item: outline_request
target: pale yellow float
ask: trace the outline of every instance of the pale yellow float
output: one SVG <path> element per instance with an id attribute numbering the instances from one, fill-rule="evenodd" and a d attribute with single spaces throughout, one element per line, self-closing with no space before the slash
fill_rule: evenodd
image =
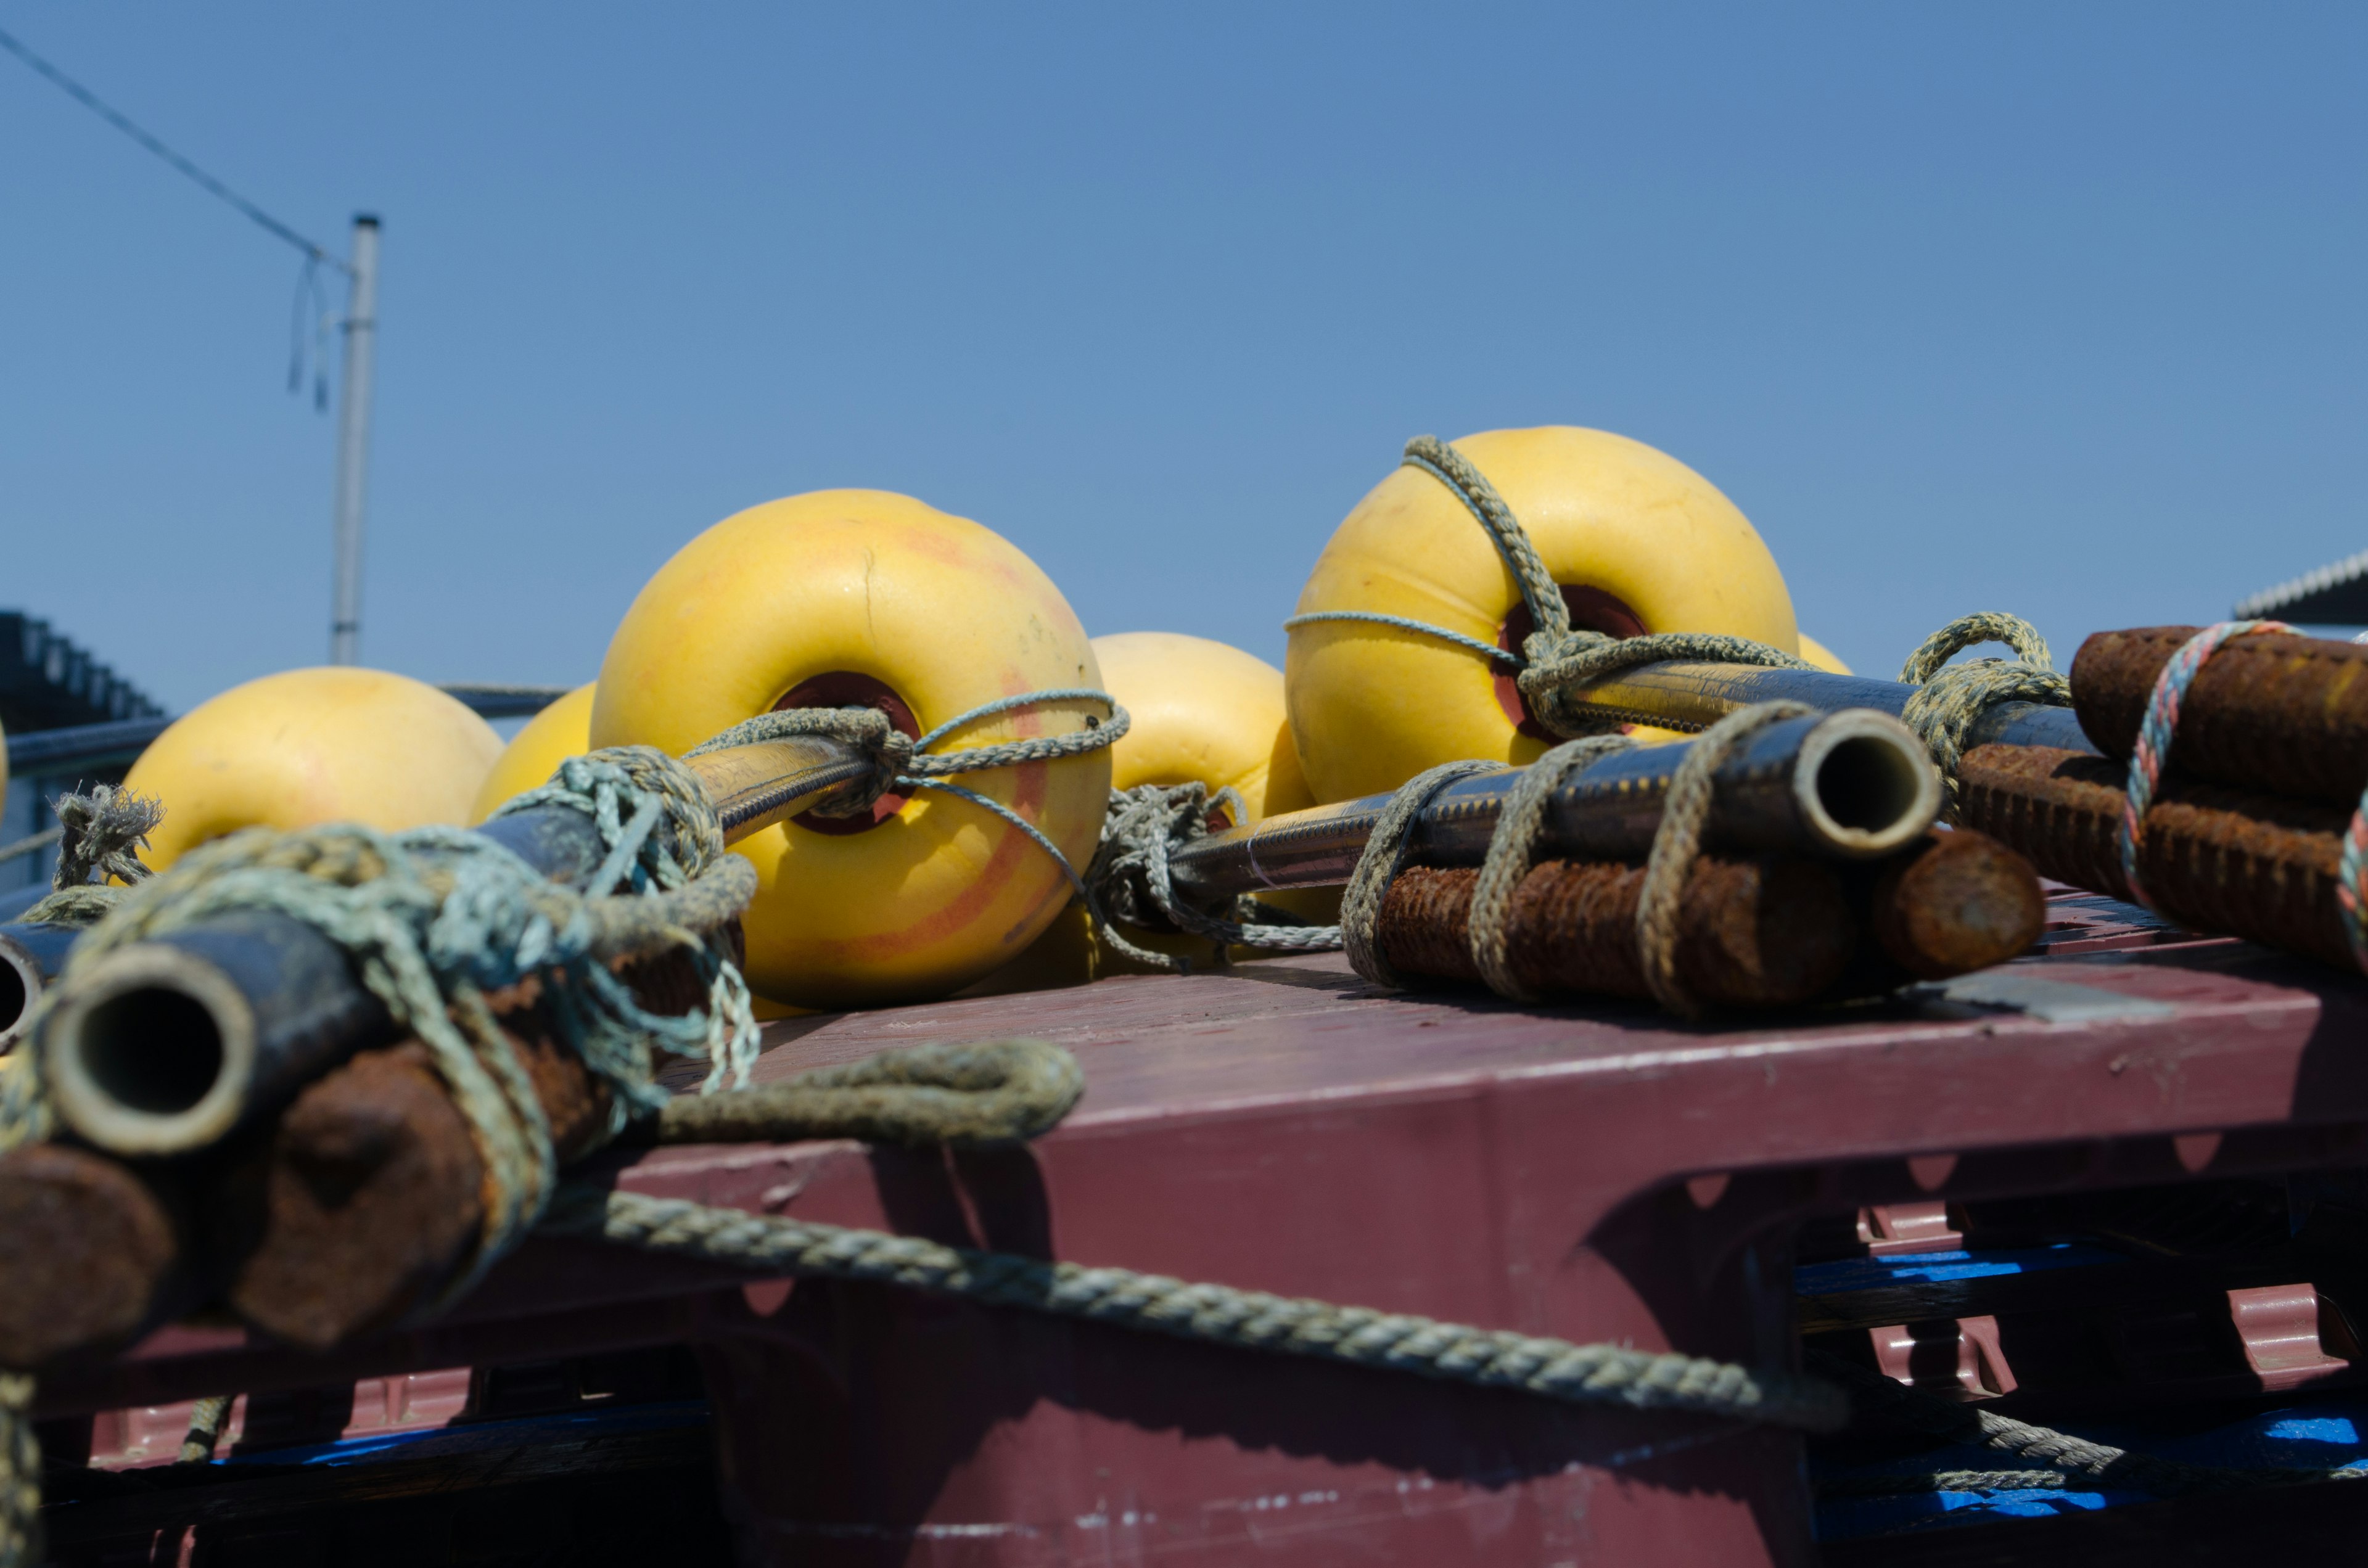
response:
<path id="1" fill-rule="evenodd" d="M 1282 673 L 1264 661 L 1223 642 L 1178 633 L 1129 631 L 1095 638 L 1092 643 L 1106 688 L 1129 711 L 1133 727 L 1112 749 L 1112 790 L 1201 783 L 1213 799 L 1222 789 L 1235 789 L 1242 802 L 1239 823 L 1226 811 L 1227 824 L 1238 825 L 1315 804 L 1305 785 L 1286 720 Z M 1152 971 L 1093 938 L 1083 908 L 1069 908 L 1026 953 L 991 979 L 998 993 L 1079 983 L 1101 974 Z M 1129 928 L 1124 935 L 1135 944 L 1205 965 L 1213 955 L 1210 939 Z M 1337 919 L 1337 890 L 1304 890 L 1269 895 L 1272 902 L 1307 919 L 1326 923 Z"/>
<path id="2" fill-rule="evenodd" d="M 841 489 L 772 501 L 722 521 L 685 546 L 643 589 L 620 623 L 600 669 L 588 738 L 596 747 L 643 743 L 678 756 L 732 725 L 778 707 L 875 705 L 916 736 L 979 705 L 1030 691 L 1099 687 L 1100 674 L 1084 630 L 1057 589 L 1026 555 L 990 529 L 897 494 Z M 1070 900 L 1065 874 L 1028 834 L 978 805 L 935 789 L 883 798 L 872 814 L 853 822 L 809 817 L 762 831 L 734 846 L 757 865 L 761 887 L 746 918 L 749 983 L 776 1003 L 829 1008 L 927 997 L 955 990 L 1019 955 Z M 1111 767 L 1107 749 L 958 777 L 952 781 L 1007 805 L 1043 832 L 1078 869 L 1089 863 L 1107 803 Z M 931 749 L 945 752 L 1079 730 L 1103 718 L 1100 703 L 1067 699 L 977 720 Z"/>
<path id="3" fill-rule="evenodd" d="M 1799 644 L 1791 600 L 1774 561 L 1751 524 L 1715 486 L 1673 458 L 1634 440 L 1598 430 L 1554 426 L 1479 433 L 1453 444 L 1485 473 L 1519 519 L 1572 608 L 1575 625 L 1621 635 L 1668 631 L 1720 631 L 1793 652 Z M 1327 802 L 1392 790 L 1423 769 L 1448 760 L 1480 757 L 1526 765 L 1555 742 L 1527 717 L 1508 666 L 1441 639 L 1378 624 L 1330 621 L 1292 628 L 1286 666 L 1290 720 L 1315 800 Z M 1363 498 L 1327 542 L 1298 602 L 1297 611 L 1355 610 L 1402 616 L 1509 649 L 1529 628 L 1517 583 L 1487 534 L 1454 492 L 1423 469 L 1400 466 Z"/>
<path id="4" fill-rule="evenodd" d="M 478 790 L 467 820 L 472 825 L 484 822 L 495 809 L 517 796 L 549 783 L 562 762 L 590 750 L 588 736 L 597 683 L 586 683 L 539 711 L 510 740 Z"/>
<path id="5" fill-rule="evenodd" d="M 500 737 L 478 714 L 434 687 L 392 673 L 347 666 L 302 669 L 266 676 L 217 695 L 170 725 L 129 769 L 124 788 L 164 803 L 165 814 L 142 858 L 160 870 L 199 845 L 250 825 L 289 830 L 346 821 L 389 830 L 467 821 L 474 796 L 503 748 Z"/>

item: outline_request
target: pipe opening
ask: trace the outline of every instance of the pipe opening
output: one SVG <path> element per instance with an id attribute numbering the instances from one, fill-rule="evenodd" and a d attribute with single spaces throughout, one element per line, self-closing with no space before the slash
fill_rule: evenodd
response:
<path id="1" fill-rule="evenodd" d="M 1843 828 L 1873 834 L 1894 827 L 1915 811 L 1925 789 L 1914 758 L 1904 756 L 1896 745 L 1869 734 L 1841 739 L 1827 752 L 1817 768 L 1815 785 L 1817 800 L 1827 816 Z"/>
<path id="2" fill-rule="evenodd" d="M 12 953 L 0 952 L 0 1047 L 5 1047 L 20 1025 L 33 999 L 34 990 Z"/>
<path id="3" fill-rule="evenodd" d="M 177 989 L 150 985 L 120 991 L 92 1005 L 83 1013 L 76 1033 L 81 1068 L 90 1085 L 123 1109 L 143 1115 L 171 1117 L 190 1112 L 212 1092 L 222 1076 L 225 1054 L 221 1032 L 211 1011 L 197 999 Z"/>

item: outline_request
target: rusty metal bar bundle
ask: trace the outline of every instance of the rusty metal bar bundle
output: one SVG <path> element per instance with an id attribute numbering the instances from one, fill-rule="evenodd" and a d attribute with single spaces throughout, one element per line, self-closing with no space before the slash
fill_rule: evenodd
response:
<path id="1" fill-rule="evenodd" d="M 2293 634 L 2257 632 L 2230 639 L 2200 667 L 2181 701 L 2170 764 L 2175 772 L 2237 788 L 2351 808 L 2368 784 L 2368 646 Z M 2125 759 L 2131 755 L 2155 684 L 2170 659 L 2201 628 L 2171 626 L 2096 633 L 2082 644 L 2070 673 L 2076 712 L 2088 737 L 2107 756 Z"/>
<path id="2" fill-rule="evenodd" d="M 1935 832 L 1888 860 L 1868 868 L 1777 855 L 1743 858 L 1705 857 L 1695 864 L 1680 898 L 1676 955 L 1681 983 L 1703 1002 L 1728 1007 L 1789 1006 L 1835 995 L 1876 994 L 1914 979 L 1941 979 L 1999 963 L 2026 949 L 2044 928 L 2045 901 L 2029 862 L 1977 832 Z M 1640 865 L 1550 860 L 1532 868 L 1515 892 L 1508 921 L 1508 950 L 1517 980 L 1531 993 L 1648 997 L 1636 926 L 1645 875 Z M 1479 872 L 1472 869 L 1417 867 L 1400 874 L 1385 896 L 1379 925 L 1384 957 L 1401 972 L 1474 982 L 1482 978 L 1471 952 L 1468 919 Z"/>
<path id="3" fill-rule="evenodd" d="M 2161 913 L 2194 929 L 2233 935 L 2352 969 L 2337 896 L 2341 837 L 2351 817 L 2349 809 L 2173 778 L 2157 790 L 2139 843 L 2139 876 Z M 2027 855 L 2042 875 L 2122 899 L 2131 895 L 2120 861 L 2117 835 L 2127 798 L 2123 763 L 2049 748 L 1990 745 L 1966 753 L 1960 772 L 1962 821 Z"/>

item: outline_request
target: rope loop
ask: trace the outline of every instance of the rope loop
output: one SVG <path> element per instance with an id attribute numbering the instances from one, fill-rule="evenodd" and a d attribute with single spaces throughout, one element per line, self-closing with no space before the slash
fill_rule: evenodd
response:
<path id="1" fill-rule="evenodd" d="M 1645 981 L 1657 1002 L 1667 1009 L 1689 1019 L 1701 1017 L 1704 1008 L 1684 988 L 1676 971 L 1677 934 L 1684 885 L 1702 847 L 1702 834 L 1713 799 L 1716 772 L 1738 743 L 1770 723 L 1819 711 L 1806 704 L 1781 699 L 1754 705 L 1727 715 L 1694 740 L 1675 771 L 1646 862 L 1636 927 Z"/>
<path id="2" fill-rule="evenodd" d="M 985 1148 L 1032 1140 L 1055 1127 L 1082 1096 L 1086 1080 L 1073 1055 L 1049 1041 L 1020 1039 L 965 1044 L 933 1043 L 885 1051 L 850 1063 L 812 1070 L 788 1080 L 713 1096 L 677 1097 L 661 1108 L 654 1127 L 656 1142 L 666 1143 L 850 1138 L 909 1147 Z"/>
<path id="3" fill-rule="evenodd" d="M 102 783 L 86 793 L 66 792 L 51 802 L 59 824 L 52 832 L 61 847 L 51 881 L 52 891 L 17 917 L 24 922 L 87 926 L 107 916 L 129 887 L 154 874 L 136 855 L 165 813 L 162 803 Z"/>
<path id="4" fill-rule="evenodd" d="M 1905 662 L 1898 680 L 1920 687 L 1907 699 L 1900 717 L 1925 744 L 1941 775 L 1948 795 L 1948 818 L 1955 821 L 1959 793 L 1958 768 L 1970 730 L 1992 706 L 2004 701 L 2024 701 L 2048 706 L 2071 705 L 2068 677 L 2055 670 L 2047 642 L 2031 623 L 2004 612 L 1978 612 L 1956 619 L 1930 635 Z M 1986 642 L 2000 642 L 2015 651 L 2015 660 L 1980 659 L 1952 665 L 1946 662 L 1962 650 Z"/>
<path id="5" fill-rule="evenodd" d="M 1121 928 L 1158 929 L 1163 925 L 1213 941 L 1221 963 L 1225 946 L 1238 945 L 1284 951 L 1325 951 L 1342 945 L 1339 926 L 1284 924 L 1245 917 L 1262 907 L 1250 899 L 1235 899 L 1223 915 L 1196 907 L 1176 894 L 1170 865 L 1173 853 L 1208 834 L 1211 810 L 1221 807 L 1237 823 L 1247 815 L 1239 793 L 1229 786 L 1211 795 L 1203 783 L 1193 781 L 1175 786 L 1144 785 L 1112 792 L 1097 852 L 1084 877 L 1087 907 L 1100 939 L 1136 962 L 1172 972 L 1190 973 L 1193 960 L 1145 948 L 1129 939 Z"/>
<path id="6" fill-rule="evenodd" d="M 1481 470 L 1451 444 L 1430 436 L 1418 436 L 1406 444 L 1401 464 L 1430 473 L 1463 503 L 1487 534 L 1512 576 L 1534 628 L 1515 653 L 1454 631 L 1409 618 L 1368 611 L 1324 610 L 1297 613 L 1283 622 L 1286 629 L 1328 621 L 1384 625 L 1448 642 L 1514 667 L 1516 685 L 1531 714 L 1547 730 L 1565 739 L 1618 732 L 1620 722 L 1599 716 L 1574 699 L 1576 692 L 1622 669 L 1656 662 L 1680 660 L 1806 669 L 1815 667 L 1794 655 L 1748 639 L 1708 632 L 1665 632 L 1623 638 L 1572 626 L 1562 591 L 1513 512 Z"/>
<path id="7" fill-rule="evenodd" d="M 1470 951 L 1485 983 L 1498 995 L 1530 1004 L 1541 999 L 1520 984 L 1512 972 L 1508 947 L 1508 926 L 1514 893 L 1533 864 L 1550 796 L 1566 778 L 1607 756 L 1633 749 L 1634 742 L 1622 734 L 1580 738 L 1553 748 L 1528 767 L 1505 801 L 1475 885 L 1468 920 Z"/>
<path id="8" fill-rule="evenodd" d="M 1375 824 L 1344 891 L 1341 911 L 1340 940 L 1357 974 L 1374 983 L 1405 990 L 1407 983 L 1387 962 L 1379 941 L 1379 916 L 1390 885 L 1403 869 L 1410 848 L 1413 830 L 1422 812 L 1435 796 L 1459 779 L 1484 773 L 1506 771 L 1505 764 L 1477 760 L 1442 763 L 1416 776 L 1395 792 Z"/>

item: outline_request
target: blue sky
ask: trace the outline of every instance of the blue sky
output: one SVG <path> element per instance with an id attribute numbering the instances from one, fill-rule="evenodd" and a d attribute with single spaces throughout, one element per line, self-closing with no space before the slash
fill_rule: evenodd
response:
<path id="1" fill-rule="evenodd" d="M 0 23 L 297 227 L 338 245 L 356 209 L 387 222 L 364 659 L 433 679 L 587 679 L 634 589 L 685 538 L 741 506 L 826 484 L 900 488 L 1004 531 L 1061 583 L 1091 631 L 1191 631 L 1281 660 L 1282 619 L 1323 540 L 1411 435 L 1554 422 L 1601 426 L 1664 447 L 1725 488 L 1770 540 L 1807 629 L 1873 674 L 1961 610 L 2010 608 L 2037 619 L 2062 653 L 2100 626 L 2217 618 L 2236 597 L 2368 545 L 2358 497 L 2368 335 L 2368 10 L 2171 6 L 906 7 L 210 5 L 0 0 Z M 176 709 L 246 677 L 322 658 L 327 617 L 331 423 L 283 392 L 296 258 L 10 61 L 0 57 L 0 606 L 44 613 Z"/>

